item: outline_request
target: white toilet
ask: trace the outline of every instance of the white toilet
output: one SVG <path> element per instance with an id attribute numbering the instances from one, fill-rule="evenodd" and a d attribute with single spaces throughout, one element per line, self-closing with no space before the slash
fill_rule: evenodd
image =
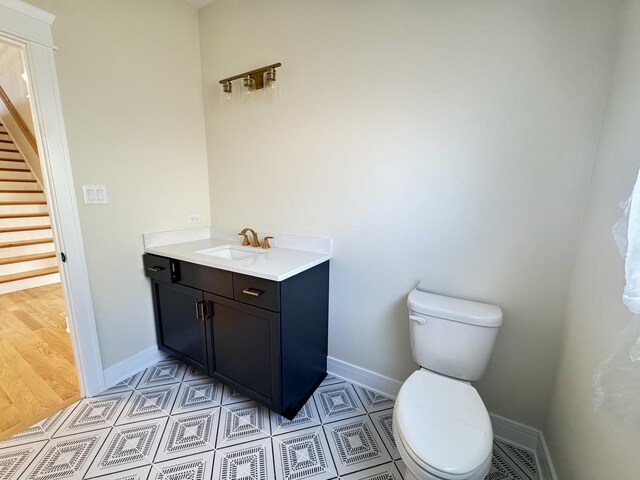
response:
<path id="1" fill-rule="evenodd" d="M 416 288 L 408 296 L 411 342 L 413 358 L 421 367 L 404 382 L 396 400 L 393 421 L 393 431 L 399 452 L 407 467 L 405 480 L 415 477 L 420 480 L 482 480 L 491 467 L 493 433 L 489 415 L 478 393 L 469 382 L 477 380 L 482 376 L 491 354 L 498 329 L 502 323 L 502 310 L 497 306 L 447 297 L 422 291 Z"/>

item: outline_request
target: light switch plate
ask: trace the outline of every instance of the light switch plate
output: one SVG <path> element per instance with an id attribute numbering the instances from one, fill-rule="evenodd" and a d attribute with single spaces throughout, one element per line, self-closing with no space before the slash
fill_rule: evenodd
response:
<path id="1" fill-rule="evenodd" d="M 107 189 L 105 185 L 83 185 L 83 189 L 84 201 L 85 204 L 108 204 Z"/>
<path id="2" fill-rule="evenodd" d="M 195 215 L 189 215 L 188 218 L 188 223 L 192 224 L 196 224 L 201 222 L 201 216 L 199 215 Z"/>

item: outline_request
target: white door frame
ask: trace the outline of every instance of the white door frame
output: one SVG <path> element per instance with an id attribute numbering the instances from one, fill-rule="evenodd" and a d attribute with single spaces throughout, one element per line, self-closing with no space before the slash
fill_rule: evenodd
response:
<path id="1" fill-rule="evenodd" d="M 45 194 L 49 205 L 53 234 L 67 310 L 70 331 L 81 395 L 86 396 L 96 395 L 105 389 L 104 376 L 80 225 L 66 135 L 55 68 L 52 26 L 55 16 L 20 0 L 0 0 L 0 39 L 24 48 L 25 67 L 30 81 L 30 94 L 36 137 L 38 142 Z M 60 252 L 65 252 L 67 262 L 60 262 Z"/>

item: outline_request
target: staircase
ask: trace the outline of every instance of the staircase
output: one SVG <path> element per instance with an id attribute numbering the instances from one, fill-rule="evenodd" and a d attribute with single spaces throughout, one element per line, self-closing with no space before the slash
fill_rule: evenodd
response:
<path id="1" fill-rule="evenodd" d="M 47 203 L 43 191 L 2 123 L 0 123 L 0 294 L 46 285 L 60 281 Z"/>

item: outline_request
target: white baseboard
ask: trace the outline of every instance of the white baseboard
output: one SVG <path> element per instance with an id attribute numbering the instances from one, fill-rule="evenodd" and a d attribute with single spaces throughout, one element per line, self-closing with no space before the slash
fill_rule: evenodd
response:
<path id="1" fill-rule="evenodd" d="M 167 357 L 165 354 L 158 350 L 157 346 L 152 346 L 104 370 L 104 377 L 106 389 L 128 378 L 138 372 L 153 365 Z"/>
<path id="2" fill-rule="evenodd" d="M 534 428 L 495 414 L 490 414 L 494 436 L 498 438 L 533 451 L 536 449 L 541 432 Z"/>
<path id="3" fill-rule="evenodd" d="M 490 413 L 494 436 L 509 443 L 521 446 L 531 451 L 535 454 L 541 480 L 558 480 L 543 433 L 539 430 L 512 420 Z M 328 357 L 327 364 L 328 373 L 395 398 L 399 392 L 402 382 L 343 361 L 332 357 Z"/>
<path id="4" fill-rule="evenodd" d="M 557 480 L 557 476 L 543 432 L 537 429 L 495 414 L 490 414 L 494 433 L 494 437 L 507 441 L 509 443 L 518 445 L 535 453 L 539 473 L 540 480 Z"/>
<path id="5" fill-rule="evenodd" d="M 544 480 L 558 480 L 558 478 L 546 440 L 543 433 L 540 432 L 539 440 L 535 450 L 537 461 L 538 459 L 539 477 Z"/>
<path id="6" fill-rule="evenodd" d="M 327 362 L 327 369 L 329 373 L 366 387 L 392 397 L 395 398 L 399 392 L 402 382 L 376 373 L 371 371 L 337 359 L 332 357 L 328 357 Z"/>

